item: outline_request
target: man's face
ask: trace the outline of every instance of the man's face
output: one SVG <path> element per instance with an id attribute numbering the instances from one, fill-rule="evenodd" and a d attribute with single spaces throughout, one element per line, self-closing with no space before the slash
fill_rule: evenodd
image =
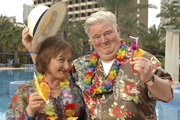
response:
<path id="1" fill-rule="evenodd" d="M 112 60 L 115 59 L 116 55 L 117 52 L 120 46 L 120 40 L 119 35 L 120 37 L 120 32 L 118 27 L 114 28 L 110 22 L 106 20 L 100 23 L 94 25 L 90 27 L 90 38 L 92 41 L 92 43 L 96 51 L 100 57 L 104 62 L 107 62 Z"/>

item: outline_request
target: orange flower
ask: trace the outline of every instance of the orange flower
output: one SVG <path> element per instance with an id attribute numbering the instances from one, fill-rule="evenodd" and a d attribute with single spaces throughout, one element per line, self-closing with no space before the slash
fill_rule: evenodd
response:
<path id="1" fill-rule="evenodd" d="M 142 49 L 138 49 L 134 51 L 134 57 L 139 57 L 143 55 L 144 55 L 144 51 Z"/>
<path id="2" fill-rule="evenodd" d="M 24 85 L 21 85 L 17 88 L 21 88 L 27 86 L 23 84 Z"/>
<path id="3" fill-rule="evenodd" d="M 14 103 L 14 101 L 15 103 L 18 97 L 17 93 L 16 95 L 15 93 L 14 96 L 13 96 L 11 101 Z"/>
<path id="4" fill-rule="evenodd" d="M 9 106 L 10 109 L 14 107 L 13 106 L 11 103 Z"/>

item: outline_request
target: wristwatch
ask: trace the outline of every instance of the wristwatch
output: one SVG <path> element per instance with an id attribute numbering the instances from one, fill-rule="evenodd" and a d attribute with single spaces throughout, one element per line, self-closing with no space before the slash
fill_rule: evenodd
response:
<path id="1" fill-rule="evenodd" d="M 145 83 L 148 87 L 152 86 L 154 83 L 154 73 L 151 78 L 152 79 L 150 79 L 146 82 Z"/>

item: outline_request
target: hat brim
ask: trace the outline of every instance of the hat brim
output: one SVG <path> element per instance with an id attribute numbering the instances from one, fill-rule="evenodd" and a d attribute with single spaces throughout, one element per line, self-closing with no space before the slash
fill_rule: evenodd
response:
<path id="1" fill-rule="evenodd" d="M 66 4 L 62 2 L 59 2 L 55 4 L 50 7 L 46 12 L 41 19 L 37 28 L 35 34 L 33 38 L 32 45 L 32 49 L 34 53 L 38 53 L 41 43 L 47 38 L 53 36 L 55 36 L 62 23 L 63 22 L 67 12 L 67 8 Z"/>

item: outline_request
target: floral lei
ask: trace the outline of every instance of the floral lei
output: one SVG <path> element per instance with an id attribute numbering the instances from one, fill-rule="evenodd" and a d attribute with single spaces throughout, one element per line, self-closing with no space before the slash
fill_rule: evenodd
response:
<path id="1" fill-rule="evenodd" d="M 63 97 L 63 100 L 62 100 L 65 110 L 66 111 L 64 111 L 67 118 L 67 119 L 74 120 L 75 120 L 79 117 L 73 117 L 74 114 L 75 116 L 75 111 L 73 110 L 74 108 L 75 107 L 73 102 L 72 102 L 73 97 L 71 92 L 71 88 L 70 90 L 69 86 L 70 83 L 67 76 L 61 83 L 60 81 L 61 93 Z M 36 81 L 36 87 L 41 97 L 43 98 L 46 103 L 45 109 L 45 113 L 47 114 L 49 119 L 51 120 L 55 120 L 59 118 L 58 117 L 56 113 L 55 112 L 55 106 L 54 106 L 52 101 L 46 100 L 42 94 L 41 88 L 40 87 L 40 83 L 42 82 L 46 82 L 43 80 L 44 76 L 44 75 L 37 73 L 37 77 L 35 73 L 34 72 L 34 77 Z"/>
<path id="2" fill-rule="evenodd" d="M 87 72 L 85 74 L 86 76 L 84 80 L 84 89 L 89 92 L 94 94 L 98 94 L 103 92 L 107 92 L 111 88 L 113 80 L 114 80 L 119 70 L 119 66 L 123 63 L 123 59 L 124 59 L 126 55 L 126 51 L 127 47 L 125 43 L 125 41 L 124 43 L 122 39 L 120 42 L 121 42 L 120 48 L 117 53 L 117 56 L 114 62 L 113 66 L 110 71 L 106 80 L 106 82 L 99 86 L 92 85 L 92 76 L 94 71 L 99 57 L 97 53 L 96 54 L 96 50 L 92 55 L 91 53 L 92 59 L 91 57 L 90 62 L 88 66 Z"/>

